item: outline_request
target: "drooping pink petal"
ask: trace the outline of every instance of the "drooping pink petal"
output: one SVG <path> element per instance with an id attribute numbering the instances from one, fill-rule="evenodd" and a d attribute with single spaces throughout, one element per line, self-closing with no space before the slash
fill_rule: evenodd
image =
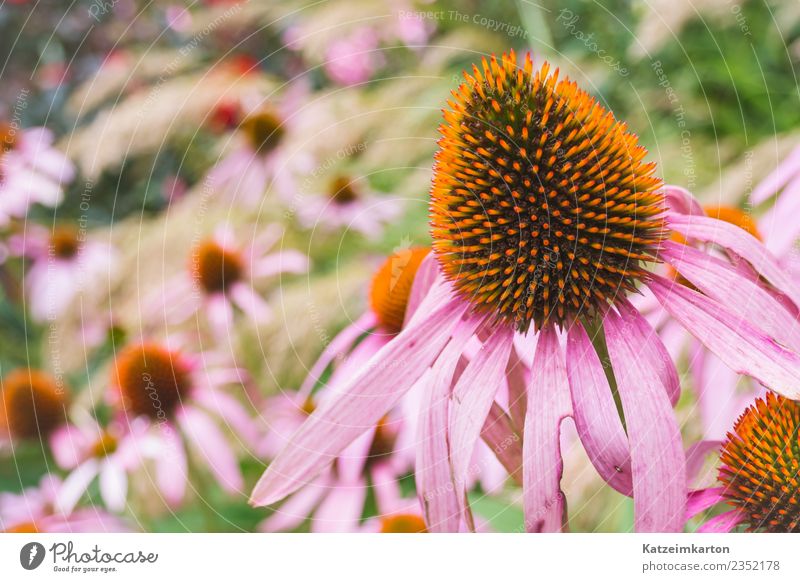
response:
<path id="1" fill-rule="evenodd" d="M 664 185 L 663 191 L 666 207 L 670 213 L 677 213 L 687 215 L 705 216 L 705 212 L 702 207 L 692 194 L 684 188 L 672 185 Z"/>
<path id="2" fill-rule="evenodd" d="M 690 491 L 688 495 L 686 511 L 686 519 L 688 520 L 711 507 L 722 501 L 722 497 L 723 487 L 712 488 Z"/>
<path id="3" fill-rule="evenodd" d="M 508 387 L 508 408 L 512 419 L 517 426 L 523 426 L 527 407 L 527 388 L 528 380 L 526 372 L 527 367 L 518 353 L 518 349 L 515 344 L 512 348 L 509 358 L 506 375 Z"/>
<path id="4" fill-rule="evenodd" d="M 257 484 L 251 496 L 251 503 L 255 505 L 267 505 L 284 497 L 314 478 L 323 469 L 352 441 L 377 423 L 379 419 L 391 409 L 425 371 L 450 337 L 451 331 L 468 307 L 463 302 L 447 301 L 423 320 L 411 323 L 373 357 L 348 384 L 336 388 L 341 396 L 327 400 L 315 410 L 269 467 Z M 439 295 L 432 299 L 441 302 L 443 297 Z"/>
<path id="5" fill-rule="evenodd" d="M 660 256 L 668 262 L 696 287 L 704 293 L 727 307 L 730 312 L 753 324 L 782 343 L 796 350 L 800 347 L 800 325 L 784 307 L 773 299 L 772 295 L 754 281 L 740 276 L 737 271 L 721 260 L 688 246 L 666 241 Z"/>
<path id="6" fill-rule="evenodd" d="M 208 297 L 206 304 L 206 315 L 210 326 L 216 337 L 221 340 L 228 337 L 232 329 L 233 317 L 233 309 L 228 297 L 221 293 L 216 293 Z"/>
<path id="7" fill-rule="evenodd" d="M 82 430 L 71 424 L 64 424 L 55 429 L 50 437 L 50 446 L 55 460 L 59 467 L 63 469 L 71 469 L 77 466 L 82 459 L 87 442 L 86 436 Z"/>
<path id="8" fill-rule="evenodd" d="M 188 471 L 186 453 L 184 446 L 175 428 L 169 424 L 160 426 L 160 446 L 155 455 L 156 483 L 165 501 L 171 506 L 177 506 L 183 500 L 188 482 Z"/>
<path id="9" fill-rule="evenodd" d="M 67 514 L 71 513 L 74 508 L 87 489 L 89 485 L 97 475 L 99 470 L 99 464 L 96 459 L 91 458 L 84 462 L 71 472 L 62 485 L 58 493 L 55 504 L 58 511 Z"/>
<path id="10" fill-rule="evenodd" d="M 301 525 L 311 514 L 325 494 L 330 491 L 331 481 L 329 474 L 324 473 L 318 479 L 304 487 L 291 496 L 279 507 L 275 509 L 274 513 L 261 522 L 256 529 L 262 532 L 287 532 L 295 529 Z"/>
<path id="11" fill-rule="evenodd" d="M 305 273 L 309 267 L 309 259 L 307 255 L 295 250 L 288 249 L 280 252 L 269 255 L 255 262 L 253 266 L 252 274 L 254 278 L 264 278 L 273 276 L 283 273 Z"/>
<path id="12" fill-rule="evenodd" d="M 242 404 L 230 395 L 220 390 L 197 390 L 193 396 L 196 402 L 202 405 L 210 411 L 219 416 L 248 447 L 255 449 L 258 445 L 260 438 L 257 426 Z"/>
<path id="13" fill-rule="evenodd" d="M 738 226 L 719 220 L 703 216 L 688 216 L 670 215 L 668 219 L 669 227 L 683 235 L 687 238 L 716 244 L 735 253 L 750 263 L 757 272 L 779 290 L 787 295 L 793 301 L 796 306 L 800 307 L 800 289 L 797 285 L 786 273 L 777 260 L 761 242 Z"/>
<path id="14" fill-rule="evenodd" d="M 328 390 L 324 389 L 320 390 L 320 403 L 330 393 L 335 395 L 335 390 L 330 388 L 347 381 L 393 338 L 391 335 L 384 333 L 379 330 L 375 330 L 364 338 L 347 356 L 344 360 L 341 365 L 337 366 L 331 375 L 328 384 Z"/>
<path id="15" fill-rule="evenodd" d="M 566 362 L 572 400 L 573 416 L 578 434 L 590 460 L 603 479 L 619 492 L 630 497 L 633 493 L 632 474 L 628 437 L 625 432 L 602 364 L 583 326 L 577 324 L 572 326 L 568 334 Z"/>
<path id="16" fill-rule="evenodd" d="M 728 533 L 743 521 L 745 517 L 740 511 L 732 510 L 716 516 L 710 519 L 697 529 L 697 533 Z"/>
<path id="17" fill-rule="evenodd" d="M 636 530 L 642 532 L 677 532 L 683 529 L 687 493 L 685 459 L 680 433 L 662 377 L 649 361 L 642 358 L 638 339 L 630 331 L 633 324 L 629 317 L 623 318 L 610 309 L 604 320 L 608 350 L 610 355 L 626 422 L 630 446 L 633 481 L 635 520 Z"/>
<path id="18" fill-rule="evenodd" d="M 352 348 L 358 338 L 377 325 L 377 319 L 373 311 L 367 311 L 364 315 L 346 327 L 331 340 L 310 370 L 307 377 L 299 389 L 299 394 L 303 397 L 308 396 L 319 381 L 323 373 L 336 358 L 344 357 Z"/>
<path id="19" fill-rule="evenodd" d="M 314 514 L 311 526 L 312 533 L 348 533 L 356 531 L 359 524 L 359 520 L 363 511 L 367 493 L 366 484 L 362 480 L 349 484 L 338 484 L 331 489 L 322 501 Z"/>
<path id="20" fill-rule="evenodd" d="M 484 342 L 483 347 L 469 363 L 459 378 L 452 391 L 450 407 L 449 440 L 452 471 L 451 479 L 463 511 L 465 512 L 465 487 L 469 481 L 469 476 L 476 471 L 469 466 L 477 443 L 496 394 L 504 379 L 506 366 L 512 346 L 513 330 L 506 325 L 494 330 Z"/>
<path id="21" fill-rule="evenodd" d="M 639 345 L 640 356 L 655 370 L 660 378 L 673 407 L 679 400 L 681 391 L 680 382 L 675 364 L 669 352 L 659 336 L 646 320 L 632 304 L 623 298 L 618 304 L 618 310 L 628 325 L 631 333 L 635 335 Z"/>
<path id="22" fill-rule="evenodd" d="M 124 469 L 113 461 L 107 460 L 102 465 L 100 469 L 99 484 L 101 496 L 105 504 L 111 511 L 118 512 L 122 511 L 125 507 L 128 483 L 127 476 Z"/>
<path id="23" fill-rule="evenodd" d="M 756 206 L 774 195 L 784 187 L 792 177 L 796 175 L 800 170 L 800 147 L 794 149 L 787 158 L 783 160 L 777 165 L 776 169 L 760 182 L 750 195 L 750 202 Z"/>
<path id="24" fill-rule="evenodd" d="M 800 207 L 800 174 L 798 174 L 785 189 L 774 205 L 758 222 L 758 227 L 764 238 L 764 245 L 777 256 L 781 257 L 792 250 L 795 242 L 800 234 L 800 221 L 796 220 Z"/>
<path id="25" fill-rule="evenodd" d="M 231 286 L 230 291 L 230 299 L 253 321 L 258 324 L 263 324 L 271 319 L 272 311 L 267 302 L 250 287 L 244 283 L 240 282 Z"/>
<path id="26" fill-rule="evenodd" d="M 546 326 L 540 333 L 532 370 L 532 377 L 528 395 L 528 411 L 525 421 L 523 441 L 523 503 L 526 530 L 530 532 L 556 532 L 561 530 L 564 521 L 565 499 L 560 484 L 563 468 L 560 446 L 561 422 L 572 413 L 569 395 L 569 381 L 567 376 L 564 353 L 559 343 L 558 335 L 552 326 Z"/>
<path id="27" fill-rule="evenodd" d="M 420 392 L 421 397 L 417 430 L 417 464 L 415 474 L 418 494 L 428 529 L 433 532 L 457 532 L 460 526 L 460 508 L 457 497 L 458 493 L 452 486 L 451 479 L 450 450 L 448 446 L 447 431 L 452 381 L 456 367 L 465 345 L 475 332 L 480 320 L 473 317 L 459 324 L 454 331 L 453 336 L 427 375 L 423 377 Z"/>
<path id="28" fill-rule="evenodd" d="M 178 416 L 178 421 L 186 434 L 190 442 L 195 444 L 199 453 L 199 457 L 207 466 L 216 477 L 221 487 L 230 493 L 239 493 L 243 487 L 243 478 L 234 453 L 220 430 L 207 414 L 199 409 L 188 405 L 182 409 Z"/>
<path id="29" fill-rule="evenodd" d="M 439 273 L 439 269 L 438 264 L 433 253 L 429 253 L 423 259 L 417 269 L 406 306 L 406 310 L 404 320 L 404 327 L 410 320 L 423 300 L 426 296 L 436 280 Z"/>
<path id="30" fill-rule="evenodd" d="M 654 275 L 648 282 L 648 286 L 659 299 L 664 307 L 691 333 L 730 367 L 739 373 L 751 376 L 777 392 L 791 399 L 800 398 L 800 357 L 728 311 L 723 305 L 697 292 Z"/>
<path id="31" fill-rule="evenodd" d="M 490 409 L 480 435 L 484 442 L 498 460 L 510 477 L 514 479 L 518 484 L 522 485 L 522 476 L 521 471 L 523 464 L 522 437 L 515 428 L 509 415 L 495 402 Z"/>

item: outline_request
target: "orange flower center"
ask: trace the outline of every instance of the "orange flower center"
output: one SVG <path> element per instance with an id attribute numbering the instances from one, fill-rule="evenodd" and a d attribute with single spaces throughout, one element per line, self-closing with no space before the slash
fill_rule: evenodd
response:
<path id="1" fill-rule="evenodd" d="M 67 400 L 64 388 L 58 384 L 55 378 L 44 372 L 31 369 L 18 369 L 9 374 L 2 380 L 2 399 L 4 420 L 12 435 L 22 438 L 43 438 L 55 428 L 65 422 Z"/>
<path id="2" fill-rule="evenodd" d="M 119 443 L 117 438 L 109 432 L 104 430 L 99 438 L 93 445 L 91 450 L 91 454 L 93 457 L 100 458 L 110 455 L 116 451 Z"/>
<path id="3" fill-rule="evenodd" d="M 418 515 L 412 514 L 395 514 L 381 519 L 381 526 L 380 533 L 427 533 L 427 529 L 423 518 Z"/>
<path id="4" fill-rule="evenodd" d="M 246 117 L 241 124 L 241 128 L 253 149 L 262 154 L 268 153 L 276 148 L 284 136 L 285 132 L 280 119 L 269 110 L 262 110 L 251 114 Z"/>
<path id="5" fill-rule="evenodd" d="M 329 195 L 334 203 L 342 205 L 348 204 L 356 201 L 359 197 L 359 193 L 353 180 L 346 176 L 340 176 L 331 181 Z"/>
<path id="6" fill-rule="evenodd" d="M 756 224 L 751 215 L 737 208 L 728 206 L 705 206 L 704 209 L 708 216 L 715 218 L 734 225 L 744 230 L 759 240 L 763 240 L 759 232 Z"/>
<path id="7" fill-rule="evenodd" d="M 116 359 L 113 379 L 120 392 L 123 407 L 125 411 L 137 416 L 147 416 L 153 419 L 165 419 L 170 417 L 181 400 L 191 388 L 190 373 L 188 367 L 179 354 L 155 343 L 145 343 L 131 346 L 122 351 Z"/>
<path id="8" fill-rule="evenodd" d="M 17 139 L 17 129 L 11 124 L 5 121 L 0 123 L 0 154 L 4 153 L 11 150 L 15 147 Z"/>
<path id="9" fill-rule="evenodd" d="M 50 238 L 50 246 L 53 256 L 66 260 L 73 258 L 78 252 L 80 248 L 80 243 L 77 230 L 71 227 L 62 226 L 54 228 Z"/>
<path id="10" fill-rule="evenodd" d="M 373 278 L 370 296 L 371 306 L 381 326 L 391 333 L 398 333 L 402 329 L 409 297 L 416 273 L 422 261 L 431 250 L 422 246 L 398 250 L 390 256 L 377 272 Z"/>
<path id="11" fill-rule="evenodd" d="M 635 291 L 637 282 L 648 275 L 642 263 L 653 261 L 664 233 L 662 181 L 654 175 L 655 165 L 644 161 L 648 151 L 638 143 L 638 137 L 575 83 L 551 72 L 548 63 L 535 73 L 530 56 L 519 69 L 514 52 L 474 68 L 456 92 L 444 116 L 434 170 L 430 216 L 433 249 L 448 278 L 477 311 L 492 312 L 521 331 L 551 323 L 564 326 L 580 315 L 596 313 L 625 293 Z"/>
<path id="12" fill-rule="evenodd" d="M 33 521 L 24 522 L 4 530 L 3 529 L 3 533 L 25 533 L 29 534 L 36 533 L 40 533 L 39 529 Z"/>
<path id="13" fill-rule="evenodd" d="M 723 465 L 718 477 L 724 485 L 725 497 L 730 504 L 738 508 L 747 518 L 745 522 L 749 530 L 773 532 L 800 532 L 800 403 L 769 392 L 765 400 L 759 399 L 745 411 L 729 434 L 721 455 Z"/>
<path id="14" fill-rule="evenodd" d="M 214 240 L 207 240 L 197 246 L 193 254 L 192 274 L 194 279 L 205 292 L 210 293 L 225 292 L 228 287 L 242 278 L 244 271 L 244 263 L 240 254 L 233 250 L 225 248 Z"/>

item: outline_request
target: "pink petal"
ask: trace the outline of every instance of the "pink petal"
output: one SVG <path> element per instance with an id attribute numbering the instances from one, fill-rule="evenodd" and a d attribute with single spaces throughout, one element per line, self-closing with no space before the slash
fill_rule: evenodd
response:
<path id="1" fill-rule="evenodd" d="M 668 219 L 669 227 L 688 238 L 716 244 L 735 253 L 747 261 L 768 281 L 792 300 L 796 306 L 800 307 L 800 289 L 785 272 L 777 260 L 761 242 L 751 235 L 735 225 L 712 218 L 701 216 L 687 216 L 670 215 Z"/>
<path id="2" fill-rule="evenodd" d="M 756 206 L 774 195 L 794 176 L 800 171 L 800 147 L 794 149 L 786 159 L 781 161 L 773 172 L 763 179 L 750 195 L 750 202 Z"/>
<path id="3" fill-rule="evenodd" d="M 681 187 L 666 184 L 662 190 L 667 208 L 672 213 L 677 213 L 687 215 L 705 216 L 705 212 L 702 207 L 691 193 L 687 190 Z"/>
<path id="4" fill-rule="evenodd" d="M 463 512 L 465 508 L 465 488 L 474 469 L 469 466 L 495 396 L 505 377 L 505 371 L 512 345 L 513 330 L 507 326 L 501 326 L 493 331 L 479 352 L 469 363 L 453 389 L 450 410 L 449 436 L 452 471 L 451 480 Z"/>
<path id="5" fill-rule="evenodd" d="M 126 474 L 123 468 L 110 460 L 108 460 L 101 466 L 99 482 L 101 496 L 108 509 L 115 512 L 120 512 L 125 509 L 128 483 Z"/>
<path id="6" fill-rule="evenodd" d="M 221 390 L 197 390 L 194 395 L 194 399 L 209 410 L 222 418 L 226 425 L 230 427 L 235 434 L 240 437 L 249 448 L 255 449 L 260 439 L 258 428 L 242 404 L 234 398 Z"/>
<path id="7" fill-rule="evenodd" d="M 216 337 L 222 340 L 228 338 L 232 328 L 233 316 L 233 309 L 228 297 L 221 293 L 215 293 L 208 298 L 206 302 L 206 315 L 210 326 Z"/>
<path id="8" fill-rule="evenodd" d="M 199 456 L 216 477 L 221 487 L 230 493 L 239 493 L 243 488 L 243 478 L 234 453 L 220 430 L 205 412 L 193 407 L 185 407 L 177 418 L 189 441 L 195 444 L 199 452 Z"/>
<path id="9" fill-rule="evenodd" d="M 569 398 L 569 383 L 565 366 L 565 359 L 555 328 L 546 325 L 540 332 L 532 369 L 532 377 L 528 395 L 528 413 L 525 420 L 523 443 L 523 502 L 526 529 L 530 532 L 556 532 L 561 530 L 564 521 L 565 499 L 560 487 L 563 465 L 560 447 L 560 423 L 572 413 Z"/>
<path id="10" fill-rule="evenodd" d="M 792 399 L 800 398 L 800 357 L 731 313 L 716 301 L 683 286 L 653 275 L 648 286 L 667 310 L 688 330 L 730 367 L 739 373 L 749 375 L 778 392 Z"/>
<path id="11" fill-rule="evenodd" d="M 369 363 L 347 384 L 339 389 L 341 396 L 324 401 L 306 421 L 260 479 L 252 494 L 251 503 L 255 505 L 268 505 L 288 495 L 315 477 L 351 442 L 371 427 L 398 402 L 424 372 L 449 338 L 451 331 L 466 309 L 466 305 L 460 302 L 450 301 L 435 310 L 428 318 L 406 328 L 371 359 Z M 437 295 L 436 300 L 441 301 L 442 297 Z"/>
<path id="12" fill-rule="evenodd" d="M 523 465 L 522 438 L 513 427 L 511 419 L 495 402 L 492 406 L 482 429 L 481 436 L 485 444 L 492 452 L 508 474 L 521 485 L 522 479 L 520 472 Z"/>
<path id="13" fill-rule="evenodd" d="M 660 256 L 668 262 L 696 287 L 713 299 L 728 307 L 729 311 L 743 320 L 752 323 L 782 343 L 796 349 L 800 346 L 800 325 L 784 307 L 773 299 L 772 295 L 755 282 L 743 277 L 735 270 L 719 259 L 685 245 L 677 244 L 668 241 L 663 244 L 663 249 Z"/>
<path id="14" fill-rule="evenodd" d="M 332 487 L 315 512 L 311 526 L 312 531 L 318 533 L 347 533 L 356 531 L 358 527 L 360 518 L 363 512 L 367 491 L 365 483 L 363 481 L 345 485 L 337 485 Z"/>
<path id="15" fill-rule="evenodd" d="M 295 250 L 287 250 L 269 255 L 259 260 L 254 264 L 252 274 L 254 278 L 264 278 L 274 276 L 283 273 L 293 273 L 297 274 L 307 272 L 309 265 L 309 259 L 307 255 Z"/>
<path id="16" fill-rule="evenodd" d="M 415 474 L 418 496 L 423 507 L 426 524 L 430 532 L 458 531 L 460 524 L 460 508 L 457 497 L 457 492 L 452 486 L 448 441 L 446 436 L 453 376 L 465 345 L 474 334 L 480 320 L 476 318 L 470 318 L 457 325 L 452 338 L 436 361 L 432 369 L 422 380 L 417 439 L 417 465 Z"/>
<path id="17" fill-rule="evenodd" d="M 299 393 L 304 397 L 308 396 L 319 381 L 324 372 L 335 359 L 343 357 L 350 351 L 359 337 L 377 325 L 377 318 L 373 312 L 368 311 L 358 319 L 346 327 L 329 342 L 318 359 L 309 371 L 308 376 L 299 389 Z"/>
<path id="18" fill-rule="evenodd" d="M 800 233 L 800 221 L 796 221 L 796 217 L 800 211 L 800 174 L 798 174 L 787 187 L 770 210 L 758 222 L 759 230 L 763 234 L 766 247 L 772 252 L 779 257 L 791 251 Z"/>
<path id="19" fill-rule="evenodd" d="M 188 472 L 186 454 L 183 443 L 172 425 L 161 425 L 160 430 L 160 453 L 155 457 L 156 471 L 156 482 L 166 502 L 171 506 L 176 506 L 183 500 L 188 482 Z"/>
<path id="20" fill-rule="evenodd" d="M 78 465 L 84 456 L 87 444 L 87 439 L 83 431 L 71 424 L 64 424 L 54 430 L 50 437 L 50 446 L 55 460 L 59 467 L 66 470 L 74 468 Z"/>
<path id="21" fill-rule="evenodd" d="M 728 533 L 743 521 L 745 517 L 742 513 L 737 510 L 732 510 L 716 516 L 710 519 L 697 529 L 697 533 Z"/>
<path id="22" fill-rule="evenodd" d="M 508 388 L 508 392 L 509 410 L 514 423 L 521 427 L 523 426 L 527 407 L 527 366 L 518 354 L 518 349 L 515 344 L 510 354 L 506 373 Z"/>
<path id="23" fill-rule="evenodd" d="M 73 470 L 63 483 L 58 494 L 55 505 L 58 511 L 65 514 L 71 513 L 90 484 L 98 474 L 99 466 L 98 462 L 94 459 L 89 459 Z"/>
<path id="24" fill-rule="evenodd" d="M 328 475 L 324 474 L 319 478 L 300 490 L 290 497 L 267 518 L 259 524 L 258 530 L 262 532 L 285 532 L 293 530 L 300 526 L 311 514 L 318 504 L 322 497 L 330 491 L 330 479 Z"/>
<path id="25" fill-rule="evenodd" d="M 715 505 L 723 500 L 722 493 L 724 488 L 718 487 L 719 488 L 702 489 L 689 492 L 688 497 L 686 511 L 686 519 L 688 520 Z"/>
<path id="26" fill-rule="evenodd" d="M 238 283 L 231 286 L 230 293 L 230 298 L 251 320 L 257 324 L 262 324 L 270 320 L 272 311 L 266 301 L 251 288 L 243 283 Z"/>
<path id="27" fill-rule="evenodd" d="M 436 280 L 439 273 L 439 266 L 433 253 L 428 253 L 419 265 L 414 277 L 414 281 L 407 302 L 405 316 L 404 327 L 410 320 Z"/>
<path id="28" fill-rule="evenodd" d="M 630 332 L 633 323 L 628 316 L 624 319 L 610 309 L 604 320 L 608 349 L 613 366 L 627 427 L 632 463 L 636 531 L 642 532 L 658 532 L 681 531 L 683 527 L 687 494 L 685 460 L 679 429 L 661 376 L 651 363 L 641 358 L 639 338 Z"/>
<path id="29" fill-rule="evenodd" d="M 573 415 L 578 435 L 592 463 L 603 479 L 619 492 L 630 497 L 633 493 L 632 474 L 628 437 L 625 432 L 602 364 L 587 334 L 582 325 L 575 324 L 570 329 L 567 342 L 566 361 L 572 400 Z"/>

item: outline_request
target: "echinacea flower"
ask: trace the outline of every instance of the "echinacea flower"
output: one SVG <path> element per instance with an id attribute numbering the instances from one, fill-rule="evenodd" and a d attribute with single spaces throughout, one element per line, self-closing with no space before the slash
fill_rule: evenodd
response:
<path id="1" fill-rule="evenodd" d="M 126 430 L 123 423 L 114 421 L 103 427 L 96 420 L 89 418 L 78 424 L 66 424 L 55 430 L 50 445 L 59 468 L 70 472 L 57 495 L 57 507 L 67 513 L 72 511 L 91 483 L 98 478 L 100 495 L 106 507 L 112 511 L 119 512 L 124 509 L 128 490 L 128 473 L 140 466 L 143 456 L 135 435 L 144 433 L 148 423 L 135 421 L 130 422 L 130 431 Z"/>
<path id="2" fill-rule="evenodd" d="M 279 103 L 261 103 L 251 106 L 242 105 L 244 113 L 233 137 L 234 142 L 230 150 L 207 174 L 206 181 L 214 189 L 224 191 L 234 199 L 251 206 L 257 205 L 270 188 L 282 199 L 287 200 L 294 196 L 296 189 L 295 177 L 299 172 L 308 171 L 311 165 L 309 158 L 301 154 L 292 152 L 285 147 L 286 136 L 292 131 L 305 89 L 302 85 L 298 84 L 290 88 Z"/>
<path id="3" fill-rule="evenodd" d="M 38 487 L 27 488 L 18 494 L 0 492 L 0 532 L 7 533 L 96 533 L 127 532 L 131 529 L 118 518 L 97 507 L 88 507 L 66 512 L 58 510 L 56 500 L 62 485 L 58 477 L 48 474 L 42 478 Z"/>
<path id="4" fill-rule="evenodd" d="M 93 284 L 107 283 L 113 271 L 115 251 L 111 245 L 87 237 L 85 233 L 70 225 L 59 225 L 50 229 L 33 224 L 20 234 L 14 235 L 9 242 L 11 253 L 29 259 L 30 266 L 25 275 L 24 282 L 30 314 L 35 321 L 47 321 L 55 319 L 62 315 L 80 292 Z"/>
<path id="5" fill-rule="evenodd" d="M 525 521 L 528 531 L 557 531 L 564 528 L 565 499 L 560 489 L 562 466 L 559 439 L 561 421 L 571 416 L 594 467 L 612 487 L 634 498 L 635 527 L 640 531 L 678 531 L 683 527 L 687 491 L 684 450 L 672 407 L 680 388 L 675 366 L 657 335 L 625 296 L 646 285 L 670 314 L 730 366 L 783 393 L 797 395 L 800 358 L 759 327 L 766 311 L 772 316 L 781 304 L 760 294 L 758 303 L 742 301 L 754 283 L 730 264 L 684 244 L 667 240 L 672 232 L 731 250 L 777 288 L 792 287 L 774 268 L 774 260 L 752 236 L 720 220 L 679 212 L 690 200 L 670 200 L 636 135 L 573 82 L 559 79 L 546 63 L 535 73 L 529 56 L 519 68 L 513 52 L 473 68 L 445 111 L 434 171 L 430 216 L 434 255 L 427 266 L 436 272 L 435 281 L 405 328 L 338 390 L 337 396 L 321 403 L 269 467 L 253 491 L 251 502 L 258 505 L 276 502 L 317 476 L 341 450 L 372 426 L 420 380 L 426 383 L 421 410 L 417 483 L 429 531 L 458 531 L 470 514 L 464 491 L 473 451 L 505 378 L 512 346 L 519 336 L 536 342 L 522 421 L 522 474 Z M 667 259 L 695 288 L 662 277 L 645 268 L 647 264 Z M 482 339 L 482 347 L 450 386 L 465 347 L 476 334 Z M 604 342 L 625 421 L 624 429 L 598 349 Z"/>
<path id="6" fill-rule="evenodd" d="M 63 197 L 63 186 L 73 180 L 75 173 L 73 164 L 60 152 L 53 147 L 54 138 L 51 132 L 44 128 L 18 128 L 11 124 L 3 123 L 0 127 L 0 226 L 5 225 L 11 217 L 20 218 L 26 216 L 30 206 L 35 203 L 53 207 L 59 204 Z"/>
<path id="7" fill-rule="evenodd" d="M 748 531 L 760 531 L 778 533 L 800 532 L 800 448 L 797 443 L 800 432 L 800 403 L 769 392 L 764 399 L 759 398 L 743 413 L 722 445 L 719 479 L 721 486 L 690 492 L 687 516 L 692 517 L 720 503 L 726 503 L 730 509 L 706 521 L 697 531 L 704 532 L 727 532 L 741 525 Z"/>
<path id="8" fill-rule="evenodd" d="M 340 85 L 347 86 L 355 85 L 369 81 L 385 60 L 379 50 L 379 37 L 374 29 L 367 27 L 362 27 L 341 38 L 338 38 L 329 44 L 325 53 L 324 69 L 329 78 L 334 82 Z"/>
<path id="9" fill-rule="evenodd" d="M 239 370 L 232 368 L 211 368 L 204 364 L 215 355 L 209 352 L 194 354 L 155 341 L 128 345 L 115 358 L 112 375 L 113 397 L 122 419 L 130 426 L 127 430 L 146 442 L 155 464 L 155 483 L 168 504 L 175 505 L 183 500 L 188 482 L 186 443 L 196 453 L 198 460 L 208 468 L 224 491 L 233 494 L 240 492 L 244 484 L 234 449 L 214 418 L 216 417 L 232 430 L 237 439 L 248 446 L 256 446 L 255 428 L 243 406 L 232 396 L 224 391 L 223 386 L 241 382 Z M 147 421 L 147 427 L 141 432 L 133 423 Z"/>
<path id="10" fill-rule="evenodd" d="M 252 287 L 263 280 L 285 273 L 302 273 L 307 271 L 309 262 L 307 256 L 295 250 L 271 251 L 283 233 L 278 225 L 272 225 L 260 233 L 249 245 L 238 245 L 232 230 L 225 228 L 218 228 L 212 237 L 199 242 L 192 251 L 186 271 L 166 282 L 166 289 L 156 301 L 159 311 L 165 313 L 167 320 L 172 323 L 180 322 L 199 312 L 203 312 L 217 338 L 225 338 L 230 332 L 234 316 L 234 306 L 238 308 L 258 325 L 269 320 L 271 313 L 269 305 Z"/>
<path id="11" fill-rule="evenodd" d="M 65 385 L 49 373 L 37 369 L 23 368 L 9 372 L 0 382 L 0 441 L 8 441 L 13 445 L 22 440 L 36 441 L 44 444 L 52 435 L 55 430 L 67 421 L 68 390 Z"/>
<path id="12" fill-rule="evenodd" d="M 317 228 L 328 231 L 345 229 L 357 231 L 371 238 L 377 238 L 381 233 L 385 225 L 401 213 L 400 201 L 386 196 L 381 196 L 362 187 L 357 179 L 344 175 L 338 175 L 329 182 L 326 191 L 314 196 L 304 196 L 301 203 L 297 208 L 298 219 L 305 228 Z"/>

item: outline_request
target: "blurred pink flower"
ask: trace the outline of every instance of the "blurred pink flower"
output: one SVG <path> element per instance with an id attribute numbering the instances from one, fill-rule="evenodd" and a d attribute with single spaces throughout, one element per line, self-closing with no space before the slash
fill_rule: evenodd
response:
<path id="1" fill-rule="evenodd" d="M 14 533 L 105 533 L 130 531 L 129 527 L 118 518 L 97 507 L 83 508 L 67 512 L 57 509 L 56 499 L 63 484 L 58 477 L 48 474 L 43 477 L 38 487 L 25 489 L 20 494 L 0 493 L 0 532 Z"/>
<path id="2" fill-rule="evenodd" d="M 21 218 L 27 215 L 29 207 L 35 203 L 53 207 L 58 205 L 63 197 L 63 186 L 74 179 L 75 171 L 73 164 L 59 151 L 53 147 L 53 134 L 45 128 L 19 129 L 7 124 L 0 130 L 3 140 L 0 144 L 0 226 L 6 224 L 10 218 Z"/>
<path id="3" fill-rule="evenodd" d="M 124 428 L 122 423 L 114 422 L 103 428 L 93 418 L 87 418 L 80 425 L 66 424 L 55 430 L 51 439 L 51 449 L 57 464 L 63 470 L 70 472 L 60 489 L 57 499 L 57 507 L 65 513 L 71 512 L 94 480 L 99 477 L 100 495 L 106 507 L 114 512 L 121 512 L 125 507 L 128 488 L 128 473 L 139 467 L 142 461 L 136 436 L 144 434 L 147 426 L 146 422 L 135 419 Z"/>
<path id="4" fill-rule="evenodd" d="M 339 176 L 332 180 L 327 191 L 315 195 L 303 197 L 301 203 L 297 205 L 297 214 L 299 222 L 307 229 L 318 228 L 326 231 L 353 230 L 373 239 L 378 238 L 386 225 L 402 213 L 402 208 L 399 200 L 367 190 L 359 185 L 357 179 L 344 176 Z"/>
<path id="5" fill-rule="evenodd" d="M 210 351 L 192 354 L 164 343 L 146 342 L 128 346 L 117 355 L 113 368 L 110 398 L 117 408 L 129 434 L 134 435 L 142 456 L 154 460 L 156 485 L 168 505 L 178 505 L 184 498 L 188 482 L 187 443 L 225 491 L 231 494 L 242 493 L 243 482 L 234 447 L 217 422 L 222 421 L 230 430 L 238 445 L 254 448 L 258 440 L 255 425 L 243 405 L 222 388 L 227 385 L 242 385 L 246 378 L 244 370 L 220 365 L 221 357 Z M 144 422 L 144 428 L 135 424 Z"/>
<path id="6" fill-rule="evenodd" d="M 9 242 L 12 254 L 24 257 L 30 261 L 30 266 L 26 272 L 24 282 L 30 314 L 37 321 L 53 320 L 62 315 L 83 289 L 96 284 L 108 284 L 114 269 L 116 251 L 111 245 L 87 238 L 86 233 L 71 226 L 57 226 L 49 230 L 42 226 L 31 224 L 20 234 L 14 235 Z"/>
<path id="7" fill-rule="evenodd" d="M 276 243 L 281 239 L 283 232 L 279 225 L 273 223 L 256 236 L 251 243 L 243 246 L 236 244 L 236 235 L 227 227 L 219 227 L 211 238 L 201 242 L 194 248 L 186 271 L 165 282 L 165 289 L 153 302 L 152 310 L 163 314 L 169 323 L 179 323 L 200 312 L 204 314 L 217 338 L 222 339 L 229 337 L 234 317 L 234 308 L 238 306 L 255 324 L 262 324 L 271 318 L 271 309 L 265 300 L 254 290 L 254 286 L 264 280 L 286 273 L 305 273 L 309 266 L 308 256 L 291 249 L 272 251 Z"/>
<path id="8" fill-rule="evenodd" d="M 344 38 L 340 38 L 330 43 L 325 54 L 324 68 L 330 79 L 336 83 L 345 86 L 355 85 L 368 81 L 383 64 L 384 60 L 383 56 L 379 51 L 379 36 L 372 28 L 362 27 L 350 33 Z"/>
<path id="9" fill-rule="evenodd" d="M 213 189 L 223 191 L 234 199 L 253 207 L 261 202 L 268 189 L 273 191 L 283 200 L 289 199 L 296 194 L 296 175 L 310 171 L 312 164 L 311 158 L 306 154 L 290 151 L 284 144 L 297 122 L 297 116 L 308 91 L 304 84 L 298 82 L 291 86 L 279 100 L 253 103 L 242 102 L 239 107 L 245 113 L 232 138 L 232 146 L 208 173 L 205 182 Z"/>

